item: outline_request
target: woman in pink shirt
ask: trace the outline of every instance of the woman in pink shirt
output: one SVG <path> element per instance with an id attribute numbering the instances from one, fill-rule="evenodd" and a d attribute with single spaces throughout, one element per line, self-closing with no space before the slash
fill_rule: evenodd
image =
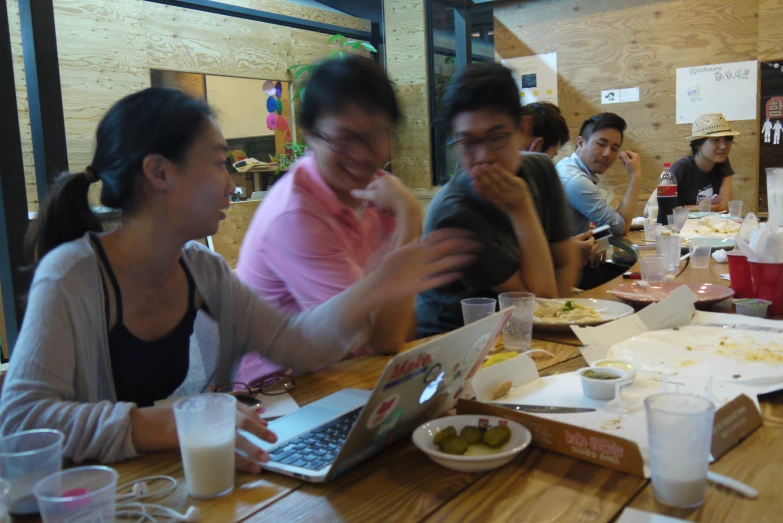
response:
<path id="1" fill-rule="evenodd" d="M 326 301 L 358 281 L 373 264 L 377 255 L 400 247 L 421 236 L 422 216 L 420 203 L 398 179 L 380 169 L 390 160 L 392 136 L 401 116 L 393 89 L 382 68 L 370 59 L 355 55 L 326 61 L 315 71 L 308 83 L 299 123 L 310 149 L 270 191 L 256 213 L 245 236 L 238 260 L 237 276 L 266 299 L 289 311 L 306 310 Z M 410 297 L 379 309 L 372 317 L 372 336 L 364 348 L 351 354 L 396 352 L 415 335 L 414 298 Z M 243 359 L 235 380 L 250 382 L 281 369 L 255 355 Z"/>

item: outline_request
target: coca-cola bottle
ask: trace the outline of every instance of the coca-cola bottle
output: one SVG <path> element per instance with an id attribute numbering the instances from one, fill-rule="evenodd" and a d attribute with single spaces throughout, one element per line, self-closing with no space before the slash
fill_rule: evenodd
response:
<path id="1" fill-rule="evenodd" d="M 657 222 L 667 226 L 667 217 L 672 214 L 674 209 L 677 205 L 677 181 L 670 169 L 671 163 L 663 163 L 664 169 L 660 176 L 660 180 L 657 189 L 658 213 Z"/>

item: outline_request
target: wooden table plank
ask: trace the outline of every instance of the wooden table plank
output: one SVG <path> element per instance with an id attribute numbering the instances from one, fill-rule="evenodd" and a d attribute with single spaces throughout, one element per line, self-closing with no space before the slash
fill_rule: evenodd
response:
<path id="1" fill-rule="evenodd" d="M 510 464 L 496 471 L 477 478 L 473 485 L 447 503 L 428 518 L 427 522 L 456 521 L 519 521 L 540 522 L 571 521 L 598 522 L 611 520 L 637 492 L 645 486 L 646 480 L 576 460 L 572 458 L 538 449 L 531 448 Z"/>

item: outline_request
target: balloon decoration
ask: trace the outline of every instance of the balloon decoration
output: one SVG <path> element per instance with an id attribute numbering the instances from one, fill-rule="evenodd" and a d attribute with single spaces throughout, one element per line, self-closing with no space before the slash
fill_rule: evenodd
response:
<path id="1" fill-rule="evenodd" d="M 286 132 L 286 142 L 290 141 L 290 134 L 289 125 L 287 119 L 282 115 L 283 111 L 283 102 L 281 101 L 283 84 L 279 81 L 275 83 L 267 80 L 263 85 L 263 91 L 268 97 L 266 103 L 266 108 L 269 114 L 266 119 L 267 129 L 274 130 L 278 130 Z"/>

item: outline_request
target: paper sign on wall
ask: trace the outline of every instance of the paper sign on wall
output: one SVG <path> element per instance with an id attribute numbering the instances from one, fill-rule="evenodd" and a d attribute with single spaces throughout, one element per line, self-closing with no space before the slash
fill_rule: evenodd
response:
<path id="1" fill-rule="evenodd" d="M 676 71 L 676 124 L 692 123 L 698 115 L 713 112 L 721 112 L 729 121 L 757 119 L 758 61 L 739 62 L 680 68 Z"/>
<path id="2" fill-rule="evenodd" d="M 545 101 L 557 105 L 558 100 L 557 89 L 557 53 L 553 53 L 508 59 L 501 62 L 505 66 L 511 69 L 520 91 L 520 97 L 522 105 L 539 101 Z"/>

